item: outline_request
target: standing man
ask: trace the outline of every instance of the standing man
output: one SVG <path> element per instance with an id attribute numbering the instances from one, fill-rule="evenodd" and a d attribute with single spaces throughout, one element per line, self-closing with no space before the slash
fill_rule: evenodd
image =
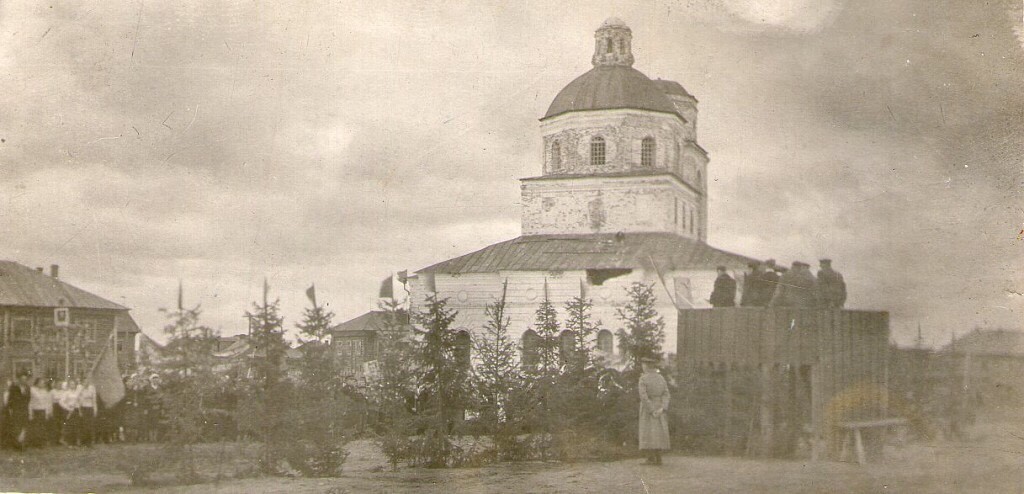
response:
<path id="1" fill-rule="evenodd" d="M 91 377 L 86 377 L 84 384 L 79 386 L 80 390 L 78 394 L 79 428 L 80 439 L 84 445 L 91 447 L 96 439 L 96 419 L 97 413 L 96 390 Z"/>
<path id="2" fill-rule="evenodd" d="M 736 284 L 735 280 L 727 274 L 727 268 L 724 266 L 718 266 L 717 270 L 718 274 L 714 284 L 714 288 L 709 300 L 712 306 L 716 308 L 723 307 L 735 307 Z"/>
<path id="3" fill-rule="evenodd" d="M 775 293 L 768 306 L 773 307 L 784 307 L 807 308 L 814 307 L 817 295 L 815 287 L 816 283 L 814 275 L 809 271 L 809 265 L 800 261 L 793 261 L 791 269 L 787 271 L 781 276 Z"/>
<path id="4" fill-rule="evenodd" d="M 30 395 L 29 376 L 28 372 L 22 372 L 7 391 L 6 416 L 7 421 L 5 428 L 12 446 L 19 450 L 23 450 L 26 444 L 29 420 L 29 407 Z"/>
<path id="5" fill-rule="evenodd" d="M 755 302 L 755 306 L 767 307 L 771 301 L 774 294 L 778 286 L 781 275 L 777 272 L 779 268 L 774 259 L 770 259 L 765 262 L 766 266 L 761 278 L 761 282 L 762 290 L 759 297 Z"/>
<path id="6" fill-rule="evenodd" d="M 819 261 L 820 265 L 820 269 L 817 276 L 818 304 L 823 307 L 832 308 L 843 308 L 847 296 L 845 281 L 840 273 L 832 269 L 831 260 L 826 258 Z"/>
<path id="7" fill-rule="evenodd" d="M 759 300 L 763 297 L 764 285 L 764 271 L 760 262 L 753 261 L 747 264 L 752 269 L 744 276 L 743 292 L 741 296 L 741 300 L 740 305 L 746 307 L 758 306 Z"/>
<path id="8" fill-rule="evenodd" d="M 640 358 L 643 371 L 638 384 L 638 388 L 640 400 L 639 415 L 639 449 L 647 455 L 646 465 L 662 465 L 661 453 L 670 449 L 670 443 L 667 413 L 670 397 L 666 381 L 657 370 L 656 365 L 660 360 L 649 356 Z"/>

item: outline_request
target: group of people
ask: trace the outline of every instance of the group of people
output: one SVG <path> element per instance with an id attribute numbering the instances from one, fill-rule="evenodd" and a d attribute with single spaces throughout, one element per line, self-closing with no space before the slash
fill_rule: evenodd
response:
<path id="1" fill-rule="evenodd" d="M 38 378 L 30 384 L 30 374 L 22 373 L 8 387 L 3 396 L 3 406 L 0 418 L 0 447 L 21 450 L 26 448 L 58 445 L 91 446 L 95 440 L 96 422 L 98 410 L 96 389 L 89 378 L 80 382 L 73 379 L 61 382 L 56 389 L 50 379 Z"/>
<path id="2" fill-rule="evenodd" d="M 843 308 L 847 295 L 845 282 L 841 274 L 833 269 L 831 259 L 821 259 L 817 276 L 811 272 L 810 265 L 800 261 L 794 261 L 790 269 L 776 265 L 774 260 L 769 260 L 763 263 L 755 261 L 749 263 L 750 271 L 745 274 L 740 306 L 748 307 Z M 728 274 L 726 266 L 719 266 L 710 302 L 713 307 L 732 307 L 736 305 L 737 282 Z"/>

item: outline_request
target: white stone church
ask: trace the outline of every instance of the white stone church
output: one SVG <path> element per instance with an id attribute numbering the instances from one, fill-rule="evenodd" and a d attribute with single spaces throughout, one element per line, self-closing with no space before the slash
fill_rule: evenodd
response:
<path id="1" fill-rule="evenodd" d="M 540 121 L 544 150 L 540 176 L 522 179 L 522 236 L 421 269 L 408 278 L 412 309 L 420 308 L 430 291 L 449 300 L 449 306 L 459 311 L 455 325 L 471 333 L 482 331 L 485 307 L 500 297 L 503 283 L 507 280 L 507 313 L 511 318 L 511 332 L 521 339 L 528 330 L 545 292 L 563 316 L 565 303 L 582 292 L 594 302 L 594 315 L 607 329 L 598 336 L 598 348 L 612 356 L 618 351 L 612 334 L 621 326 L 614 311 L 627 302 L 625 287 L 636 281 L 655 284 L 659 312 L 666 321 L 665 351 L 675 353 L 677 309 L 711 307 L 708 301 L 719 264 L 726 266 L 738 276 L 752 259 L 717 249 L 705 243 L 707 228 L 707 152 L 696 142 L 697 100 L 675 81 L 653 80 L 632 67 L 631 29 L 615 17 L 604 22 L 595 34 L 594 67 L 561 89 Z"/>

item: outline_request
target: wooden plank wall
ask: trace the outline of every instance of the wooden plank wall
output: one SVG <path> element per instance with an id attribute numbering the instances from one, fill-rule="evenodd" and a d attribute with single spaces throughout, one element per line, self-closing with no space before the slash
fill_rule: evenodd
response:
<path id="1" fill-rule="evenodd" d="M 678 324 L 677 357 L 679 366 L 699 375 L 699 369 L 754 369 L 764 366 L 771 375 L 771 387 L 776 390 L 782 382 L 789 395 L 775 398 L 773 408 L 781 410 L 810 410 L 810 417 L 804 417 L 819 438 L 826 438 L 840 421 L 880 418 L 888 415 L 887 372 L 889 341 L 888 313 L 850 310 L 762 308 L 724 308 L 720 309 L 688 309 L 679 311 Z M 709 400 L 708 407 L 723 407 L 728 400 Z M 718 409 L 709 412 L 728 416 L 732 410 Z M 724 380 L 723 392 L 734 379 L 726 375 Z M 810 393 L 801 386 L 807 379 L 810 383 Z M 795 404 L 780 403 L 784 399 L 797 400 Z"/>

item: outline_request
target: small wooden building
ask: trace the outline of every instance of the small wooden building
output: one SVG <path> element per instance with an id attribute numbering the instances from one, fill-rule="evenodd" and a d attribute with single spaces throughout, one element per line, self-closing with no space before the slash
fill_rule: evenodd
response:
<path id="1" fill-rule="evenodd" d="M 802 449 L 827 444 L 835 453 L 843 422 L 884 419 L 888 416 L 887 367 L 889 340 L 888 313 L 850 310 L 767 308 L 680 309 L 678 318 L 677 363 L 678 381 L 689 399 L 687 418 L 691 432 L 706 435 L 705 442 L 718 443 L 720 452 L 761 456 L 790 456 Z"/>

